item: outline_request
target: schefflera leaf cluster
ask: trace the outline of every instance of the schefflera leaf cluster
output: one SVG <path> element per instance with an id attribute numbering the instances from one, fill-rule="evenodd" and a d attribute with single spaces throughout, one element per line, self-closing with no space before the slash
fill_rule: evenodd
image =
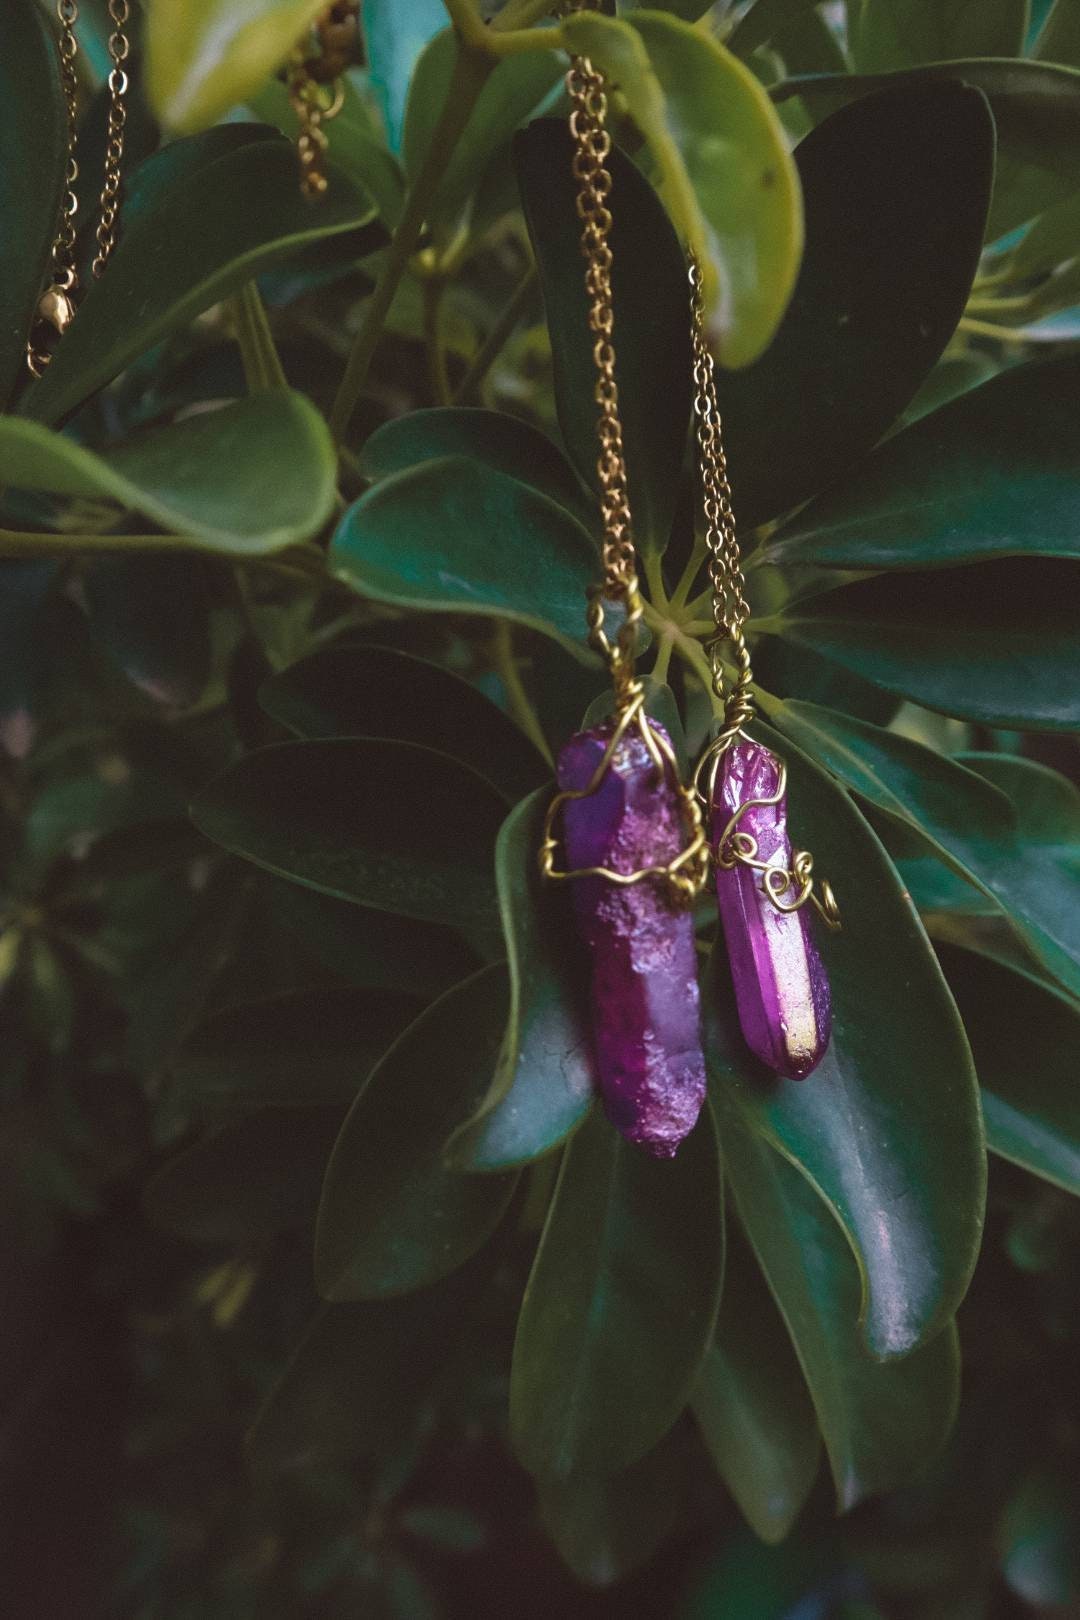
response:
<path id="1" fill-rule="evenodd" d="M 671 1166 L 653 1164 L 613 1133 L 595 1104 L 585 980 L 563 894 L 540 886 L 535 857 L 558 737 L 603 712 L 603 675 L 583 641 L 583 597 L 598 568 L 591 358 L 565 121 L 536 118 L 565 62 L 542 42 L 487 69 L 467 131 L 425 212 L 436 258 L 519 204 L 539 276 L 551 348 L 555 424 L 444 402 L 347 436 L 344 481 L 323 413 L 285 381 L 247 289 L 253 275 L 304 265 L 303 294 L 348 271 L 362 294 L 384 284 L 408 196 L 439 136 L 431 109 L 454 88 L 461 47 L 435 30 L 408 78 L 380 6 L 368 42 L 394 151 L 379 142 L 355 98 L 327 206 L 302 207 L 288 145 L 268 125 L 228 124 L 170 142 L 135 171 L 121 245 L 46 375 L 0 423 L 0 480 L 11 489 L 112 514 L 86 533 L 33 511 L 2 545 L 45 569 L 70 552 L 114 554 L 89 569 L 85 611 L 131 675 L 161 656 L 116 604 L 190 596 L 192 575 L 134 571 L 275 556 L 346 619 L 300 615 L 301 633 L 230 680 L 245 751 L 193 794 L 194 825 L 227 854 L 228 922 L 200 958 L 244 951 L 266 915 L 332 972 L 328 982 L 208 991 L 186 1010 L 166 1063 L 183 1101 L 215 1123 L 159 1171 L 146 1191 L 153 1217 L 194 1240 L 251 1247 L 310 1225 L 321 1307 L 252 1429 L 251 1458 L 267 1470 L 373 1451 L 456 1377 L 492 1298 L 510 1300 L 508 1438 L 537 1483 L 545 1523 L 570 1566 L 590 1581 L 621 1575 L 653 1551 L 706 1455 L 761 1538 L 782 1540 L 814 1489 L 823 1448 L 841 1508 L 919 1477 L 949 1436 L 959 1396 L 958 1312 L 978 1257 L 989 1149 L 1069 1193 L 1080 1191 L 1080 1123 L 1065 1062 L 1080 1023 L 1079 795 L 1060 774 L 999 747 L 1008 732 L 1077 729 L 1075 357 L 982 367 L 953 349 L 986 275 L 985 242 L 1038 214 L 1048 241 L 1060 193 L 1042 179 L 1072 150 L 1080 73 L 1058 63 L 995 60 L 1023 42 L 939 39 L 915 6 L 898 61 L 883 7 L 865 5 L 845 44 L 798 23 L 802 8 L 757 0 L 723 46 L 664 12 L 573 19 L 565 27 L 619 82 L 612 207 L 620 396 L 656 661 L 647 699 L 685 758 L 706 729 L 709 604 L 692 514 L 686 240 L 709 255 L 725 437 L 746 552 L 763 738 L 787 758 L 796 835 L 839 892 L 845 932 L 825 944 L 836 1006 L 832 1049 L 805 1085 L 779 1081 L 752 1063 L 737 1033 L 722 950 L 701 953 L 711 1095 L 700 1125 Z M 247 390 L 226 381 L 224 410 L 184 416 L 180 394 L 140 420 L 122 378 L 222 297 L 237 298 Z M 33 253 L 18 269 L 1 374 L 15 384 L 18 331 L 40 277 L 52 214 L 32 194 L 15 198 Z M 902 700 L 972 727 L 955 754 L 892 724 Z M 117 379 L 127 433 L 94 419 L 93 397 Z M 1037 95 L 1053 160 L 1034 162 L 1022 132 Z M 56 89 L 40 33 L 27 21 L 28 70 Z M 266 118 L 288 122 L 276 88 L 242 85 Z M 174 648 L 174 678 L 200 689 L 190 647 Z M 990 275 L 1038 276 L 1019 247 Z M 762 81 L 799 141 L 791 155 Z M 160 240 L 179 245 L 150 282 Z M 260 636 L 247 598 L 245 653 Z M 762 276 L 735 274 L 752 248 Z"/>

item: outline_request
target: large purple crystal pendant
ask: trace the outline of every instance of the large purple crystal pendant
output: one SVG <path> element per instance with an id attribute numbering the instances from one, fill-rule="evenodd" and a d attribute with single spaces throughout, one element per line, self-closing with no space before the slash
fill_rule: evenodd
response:
<path id="1" fill-rule="evenodd" d="M 827 976 L 813 936 L 809 905 L 784 915 L 764 891 L 763 873 L 739 861 L 725 869 L 717 856 L 717 896 L 742 1032 L 751 1051 L 774 1072 L 795 1079 L 805 1078 L 824 1057 L 831 1035 L 831 999 Z M 781 762 L 767 749 L 750 741 L 736 741 L 723 755 L 713 788 L 712 825 L 714 840 L 719 840 L 735 812 L 748 801 L 774 799 L 781 779 Z M 739 818 L 736 829 L 756 841 L 756 859 L 785 871 L 793 864 L 785 795 L 776 803 L 751 806 Z M 781 898 L 787 903 L 795 896 L 790 892 Z"/>
<path id="2" fill-rule="evenodd" d="M 572 884 L 578 928 L 591 953 L 593 1026 L 601 1089 L 609 1119 L 626 1138 L 662 1158 L 671 1157 L 696 1122 L 705 1096 L 705 1071 L 700 1032 L 699 994 L 692 911 L 674 900 L 659 877 L 622 887 L 603 877 L 581 877 Z M 623 874 L 670 863 L 685 847 L 687 838 L 675 785 L 664 776 L 661 780 L 641 734 L 632 727 L 621 740 L 598 788 L 584 799 L 567 801 L 563 814 L 566 866 L 572 871 L 599 865 Z M 583 791 L 590 785 L 612 736 L 610 726 L 578 733 L 562 748 L 557 779 L 562 790 Z M 650 721 L 653 732 L 665 737 L 661 727 Z"/>

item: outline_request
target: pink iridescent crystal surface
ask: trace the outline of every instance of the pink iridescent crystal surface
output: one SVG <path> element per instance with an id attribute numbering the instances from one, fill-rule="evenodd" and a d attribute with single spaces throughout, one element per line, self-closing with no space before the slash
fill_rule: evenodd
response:
<path id="1" fill-rule="evenodd" d="M 593 1027 L 602 1094 L 608 1117 L 626 1138 L 660 1157 L 671 1157 L 697 1120 L 705 1096 L 705 1067 L 701 1043 L 699 995 L 692 911 L 672 901 L 661 880 L 651 878 L 625 888 L 600 877 L 576 878 L 572 885 L 578 928 L 591 956 Z M 564 846 L 569 870 L 600 866 L 626 874 L 647 866 L 668 864 L 685 846 L 687 837 L 675 788 L 668 780 L 657 781 L 655 767 L 643 739 L 632 729 L 621 741 L 602 782 L 589 797 L 567 802 L 564 812 Z M 588 788 L 610 740 L 611 729 L 602 727 L 573 735 L 561 752 L 558 764 L 559 788 L 578 791 Z"/>
<path id="2" fill-rule="evenodd" d="M 763 874 L 739 862 L 729 869 L 716 865 L 717 896 L 741 1027 L 748 1046 L 759 1059 L 777 1073 L 796 1080 L 807 1077 L 827 1051 L 831 1033 L 831 998 L 827 976 L 814 938 L 809 905 L 784 916 L 764 892 Z M 724 754 L 713 791 L 712 828 L 714 841 L 719 840 L 733 813 L 748 800 L 772 798 L 780 781 L 780 762 L 767 748 L 748 741 L 738 741 Z M 792 859 L 785 795 L 777 804 L 751 807 L 738 819 L 738 830 L 751 836 L 757 843 L 757 858 L 780 869 L 789 869 Z"/>

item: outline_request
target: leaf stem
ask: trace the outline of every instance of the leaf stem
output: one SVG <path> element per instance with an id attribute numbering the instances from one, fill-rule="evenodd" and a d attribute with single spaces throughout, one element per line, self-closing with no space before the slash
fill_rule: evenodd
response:
<path id="1" fill-rule="evenodd" d="M 976 336 L 983 336 L 1004 343 L 1023 344 L 1028 341 L 1026 333 L 1023 328 L 1016 328 L 1004 326 L 982 320 L 974 319 L 964 316 L 958 323 L 957 330 Z"/>
<path id="2" fill-rule="evenodd" d="M 505 689 L 511 714 L 550 766 L 554 769 L 554 759 L 535 710 L 523 686 L 514 653 L 511 626 L 506 620 L 499 620 L 496 626 L 491 648 L 492 663 Z"/>
<path id="3" fill-rule="evenodd" d="M 681 607 L 685 605 L 690 591 L 707 555 L 707 546 L 703 537 L 695 536 L 690 556 L 681 576 L 674 589 L 670 599 L 672 606 Z"/>
<path id="4" fill-rule="evenodd" d="M 428 374 L 435 403 L 441 407 L 452 403 L 452 393 L 447 369 L 446 352 L 441 333 L 440 310 L 446 283 L 442 276 L 433 275 L 425 279 L 423 286 L 423 332 L 428 365 Z"/>
<path id="5" fill-rule="evenodd" d="M 537 283 L 537 269 L 533 265 L 520 282 L 499 314 L 466 371 L 453 395 L 453 403 L 460 403 L 477 389 L 515 329 Z"/>
<path id="6" fill-rule="evenodd" d="M 437 121 L 424 160 L 409 193 L 383 262 L 382 269 L 347 361 L 330 417 L 331 431 L 338 442 L 344 439 L 363 388 L 383 327 L 406 266 L 415 249 L 431 203 L 455 147 L 465 129 L 495 62 L 473 49 L 459 48 L 446 99 Z"/>
<path id="7" fill-rule="evenodd" d="M 229 302 L 248 389 L 253 393 L 287 388 L 288 384 L 274 340 L 266 310 L 255 279 L 250 279 Z"/>
<path id="8" fill-rule="evenodd" d="M 674 637 L 670 634 L 663 634 L 659 642 L 656 657 L 650 673 L 655 681 L 663 683 L 667 681 L 670 665 L 674 642 Z"/>

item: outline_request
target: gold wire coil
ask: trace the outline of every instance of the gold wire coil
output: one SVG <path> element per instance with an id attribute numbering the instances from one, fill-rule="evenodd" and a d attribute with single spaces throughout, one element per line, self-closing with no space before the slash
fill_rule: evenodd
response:
<path id="1" fill-rule="evenodd" d="M 777 806 L 785 796 L 787 784 L 787 765 L 781 757 L 774 754 L 778 769 L 777 787 L 772 795 L 747 799 L 738 805 L 715 840 L 712 856 L 719 870 L 728 871 L 741 864 L 761 874 L 761 889 L 779 913 L 789 915 L 810 902 L 830 931 L 839 931 L 841 924 L 839 907 L 833 889 L 826 879 L 813 876 L 813 855 L 807 850 L 794 850 L 790 868 L 760 861 L 757 840 L 738 826 L 742 818 L 750 809 Z M 737 738 L 752 743 L 745 733 L 724 728 L 703 755 L 694 773 L 690 790 L 699 806 L 711 806 L 714 798 L 716 777 L 725 754 Z"/>
<path id="2" fill-rule="evenodd" d="M 558 882 L 585 877 L 598 877 L 624 888 L 652 879 L 663 882 L 674 902 L 690 905 L 706 884 L 709 870 L 708 844 L 701 810 L 694 794 L 680 783 L 677 761 L 668 740 L 650 727 L 644 708 L 644 692 L 639 689 L 617 718 L 609 741 L 593 775 L 585 789 L 561 791 L 549 802 L 538 859 L 542 878 Z M 626 874 L 604 866 L 570 870 L 557 868 L 559 841 L 556 826 L 561 811 L 568 802 L 581 800 L 595 794 L 610 769 L 618 747 L 632 726 L 637 732 L 648 751 L 657 774 L 656 786 L 666 782 L 675 790 L 688 840 L 683 850 L 666 865 L 651 865 Z"/>

